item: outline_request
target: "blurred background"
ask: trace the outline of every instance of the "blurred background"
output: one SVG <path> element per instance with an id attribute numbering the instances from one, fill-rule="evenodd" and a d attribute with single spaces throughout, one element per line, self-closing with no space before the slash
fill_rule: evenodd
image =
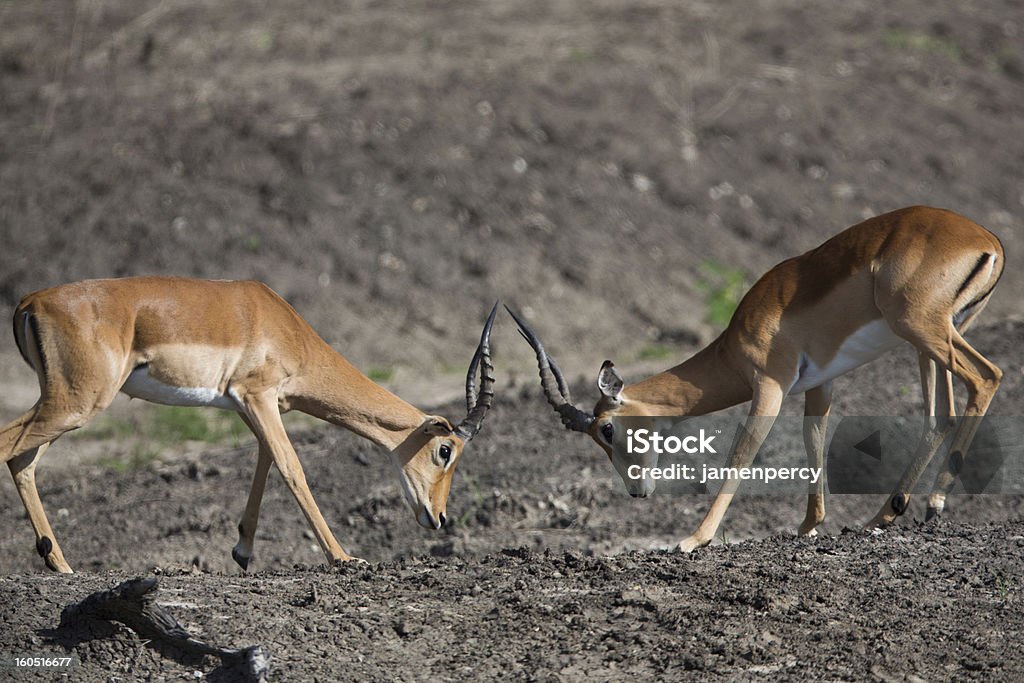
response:
<path id="1" fill-rule="evenodd" d="M 1019 2 L 1003 0 L 888 5 L 868 2 L 698 2 L 597 0 L 276 2 L 79 0 L 6 2 L 0 4 L 0 309 L 10 310 L 29 291 L 76 279 L 156 273 L 263 280 L 287 298 L 327 340 L 372 377 L 419 401 L 455 397 L 486 311 L 498 296 L 525 311 L 570 376 L 591 379 L 605 356 L 629 367 L 672 365 L 722 329 L 741 293 L 766 269 L 868 216 L 918 202 L 955 209 L 999 234 L 1012 264 L 982 323 L 1020 314 L 1018 258 L 1024 188 L 1024 13 Z M 495 336 L 501 382 L 535 381 L 530 355 L 504 318 Z M 35 379 L 7 343 L 2 367 L 12 413 L 35 400 Z"/>

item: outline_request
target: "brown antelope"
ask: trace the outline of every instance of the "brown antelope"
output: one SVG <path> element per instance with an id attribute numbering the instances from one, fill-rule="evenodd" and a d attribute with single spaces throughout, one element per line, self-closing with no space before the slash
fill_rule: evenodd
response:
<path id="1" fill-rule="evenodd" d="M 487 319 L 467 377 L 467 416 L 455 426 L 443 417 L 428 415 L 372 382 L 326 343 L 292 307 L 264 284 L 250 281 L 207 281 L 167 277 L 140 277 L 77 282 L 26 295 L 14 313 L 14 333 L 19 352 L 39 377 L 40 397 L 36 405 L 0 430 L 0 461 L 7 462 L 35 533 L 37 550 L 51 570 L 71 572 L 45 515 L 35 484 L 34 468 L 47 446 L 65 432 L 81 427 L 110 404 L 118 392 L 156 403 L 183 406 L 212 406 L 237 412 L 258 440 L 257 466 L 231 557 L 245 570 L 252 556 L 260 504 L 271 465 L 275 464 L 298 503 L 327 559 L 333 562 L 353 560 L 333 536 L 308 487 L 301 464 L 283 426 L 280 414 L 295 409 L 346 428 L 387 449 L 398 472 L 405 498 L 421 526 L 438 530 L 446 523 L 445 508 L 453 472 L 465 444 L 477 434 L 494 397 L 489 338 L 498 304 Z"/>
<path id="2" fill-rule="evenodd" d="M 951 375 L 959 377 L 968 388 L 966 408 L 928 502 L 928 519 L 940 513 L 979 424 L 999 384 L 1003 373 L 961 337 L 988 301 L 1004 269 L 1003 251 L 999 240 L 986 229 L 950 211 L 917 206 L 877 216 L 845 230 L 813 250 L 780 263 L 760 278 L 742 299 L 726 330 L 695 356 L 668 370 L 626 387 L 610 360 L 603 363 L 597 380 L 601 396 L 591 414 L 575 407 L 560 371 L 535 334 L 520 317 L 510 311 L 537 355 L 544 394 L 568 429 L 589 434 L 609 455 L 633 496 L 644 497 L 654 490 L 654 481 L 627 478 L 625 456 L 613 451 L 613 418 L 632 416 L 696 416 L 750 401 L 749 417 L 729 461 L 729 467 L 749 468 L 787 395 L 805 393 L 804 441 L 810 466 L 823 468 L 826 423 L 832 398 L 832 380 L 907 341 L 918 351 L 922 388 L 929 418 L 921 442 L 891 497 L 866 527 L 888 526 L 906 510 L 911 490 L 955 423 Z M 686 553 L 710 543 L 738 487 L 737 479 L 724 483 L 699 527 L 677 547 Z M 809 492 L 806 515 L 798 532 L 810 536 L 825 517 L 823 476 Z M 945 371 L 937 383 L 936 367 Z"/>

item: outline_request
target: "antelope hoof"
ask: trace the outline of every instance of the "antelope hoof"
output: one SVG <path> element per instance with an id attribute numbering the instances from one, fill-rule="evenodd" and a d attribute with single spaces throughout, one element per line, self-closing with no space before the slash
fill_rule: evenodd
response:
<path id="1" fill-rule="evenodd" d="M 802 526 L 798 531 L 798 535 L 804 537 L 814 537 L 819 535 L 815 527 L 807 528 Z"/>
<path id="2" fill-rule="evenodd" d="M 242 555 L 239 551 L 237 547 L 232 549 L 231 554 L 232 559 L 240 566 L 243 571 L 247 571 L 248 566 L 251 560 L 251 556 Z"/>
<path id="3" fill-rule="evenodd" d="M 37 552 L 43 559 L 48 569 L 60 573 L 74 573 L 68 564 L 67 564 L 59 550 L 55 551 L 54 545 L 50 538 L 43 536 L 37 540 L 36 545 Z"/>
<path id="4" fill-rule="evenodd" d="M 334 560 L 332 564 L 336 567 L 339 567 L 349 563 L 361 564 L 365 565 L 369 564 L 366 560 L 357 557 L 351 556 L 346 556 Z"/>
<path id="5" fill-rule="evenodd" d="M 880 513 L 862 527 L 863 531 L 872 531 L 876 529 L 882 529 L 891 526 L 895 520 L 895 516 L 884 513 Z"/>
<path id="6" fill-rule="evenodd" d="M 695 536 L 690 536 L 677 545 L 677 551 L 684 553 L 689 553 L 708 544 L 708 541 L 703 541 Z"/>
<path id="7" fill-rule="evenodd" d="M 927 522 L 940 516 L 943 511 L 946 497 L 945 494 L 939 493 L 934 493 L 929 497 L 925 520 Z"/>
<path id="8" fill-rule="evenodd" d="M 895 516 L 899 516 L 903 515 L 907 508 L 909 503 L 909 495 L 904 493 L 896 493 L 890 501 L 890 506 Z"/>

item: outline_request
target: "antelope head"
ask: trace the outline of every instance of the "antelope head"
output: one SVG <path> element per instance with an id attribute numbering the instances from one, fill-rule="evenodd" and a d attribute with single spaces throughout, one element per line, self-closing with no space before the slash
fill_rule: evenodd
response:
<path id="1" fill-rule="evenodd" d="M 657 455 L 628 455 L 625 448 L 612 448 L 616 435 L 612 420 L 616 417 L 646 417 L 643 405 L 629 400 L 623 391 L 624 383 L 611 361 L 606 360 L 601 366 L 597 383 L 601 396 L 592 412 L 588 413 L 578 408 L 573 404 L 568 386 L 554 359 L 548 355 L 536 333 L 516 313 L 507 306 L 505 308 L 517 323 L 520 333 L 532 347 L 537 357 L 542 387 L 546 399 L 556 412 L 567 429 L 588 434 L 605 452 L 622 479 L 630 495 L 644 498 L 654 491 L 655 481 L 646 477 L 634 478 L 628 475 L 629 466 L 652 467 L 657 465 Z"/>
<path id="2" fill-rule="evenodd" d="M 466 386 L 467 413 L 465 418 L 454 427 L 447 419 L 437 416 L 426 416 L 421 426 L 412 431 L 392 453 L 407 502 L 420 525 L 429 529 L 439 529 L 446 524 L 446 504 L 455 467 L 464 448 L 479 431 L 485 416 L 493 402 L 493 369 L 489 344 L 491 331 L 497 311 L 497 302 L 489 315 L 467 373 Z"/>

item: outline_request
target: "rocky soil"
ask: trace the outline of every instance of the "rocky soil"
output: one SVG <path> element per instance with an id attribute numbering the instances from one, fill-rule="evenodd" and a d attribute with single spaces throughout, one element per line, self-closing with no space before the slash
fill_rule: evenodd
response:
<path id="1" fill-rule="evenodd" d="M 496 297 L 521 307 L 571 378 L 578 402 L 590 404 L 598 364 L 612 356 L 631 381 L 683 359 L 720 330 L 722 309 L 765 269 L 869 215 L 918 202 L 956 209 L 999 234 L 1011 265 L 970 340 L 1007 373 L 991 414 L 1018 416 L 1024 403 L 1020 252 L 1024 107 L 1024 20 L 1015 1 L 816 4 L 792 1 L 696 3 L 562 0 L 557 2 L 153 2 L 0 2 L 0 302 L 10 310 L 24 293 L 68 280 L 150 273 L 262 279 L 279 291 L 355 364 L 418 405 L 457 416 L 461 378 L 484 316 Z M 531 354 L 504 317 L 494 333 L 500 394 L 484 429 L 458 466 L 443 532 L 427 533 L 409 515 L 385 455 L 341 429 L 304 422 L 289 423 L 316 499 L 342 544 L 369 564 L 329 569 L 283 483 L 271 476 L 250 573 L 242 574 L 229 558 L 255 458 L 250 438 L 144 444 L 144 431 L 104 430 L 62 439 L 40 465 L 40 492 L 75 576 L 48 575 L 34 552 L 30 528 L 9 477 L 0 485 L 0 680 L 232 680 L 237 672 L 163 648 L 122 627 L 85 624 L 58 629 L 62 607 L 133 576 L 158 576 L 160 602 L 197 636 L 223 646 L 261 645 L 272 657 L 270 680 L 617 680 L 627 676 L 735 680 L 1021 680 L 1021 602 L 1024 500 L 1013 496 L 954 496 L 940 522 L 922 526 L 923 502 L 916 498 L 897 528 L 873 536 L 854 531 L 882 504 L 879 496 L 832 496 L 820 538 L 794 538 L 805 503 L 798 497 L 739 497 L 715 545 L 687 557 L 665 551 L 694 528 L 709 503 L 702 495 L 629 499 L 605 457 L 586 439 L 564 432 L 538 394 Z M 916 362 L 906 348 L 836 383 L 837 415 L 913 415 L 920 411 Z M 8 420 L 36 399 L 35 380 L 9 346 L 0 360 L 0 414 Z M 8 667 L 11 656 L 70 655 L 76 668 L 34 672 Z M 111 410 L 120 419 L 146 410 L 123 400 Z"/>

